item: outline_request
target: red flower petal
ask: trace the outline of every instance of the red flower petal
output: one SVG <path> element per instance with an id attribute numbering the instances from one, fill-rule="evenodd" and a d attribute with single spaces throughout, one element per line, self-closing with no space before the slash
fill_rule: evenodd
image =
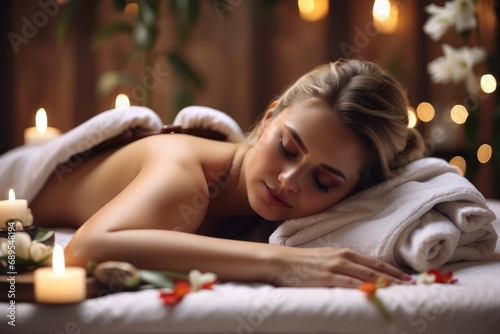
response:
<path id="1" fill-rule="evenodd" d="M 180 299 L 174 292 L 170 292 L 160 291 L 160 297 L 165 305 L 173 305 L 177 304 L 180 300 Z"/>

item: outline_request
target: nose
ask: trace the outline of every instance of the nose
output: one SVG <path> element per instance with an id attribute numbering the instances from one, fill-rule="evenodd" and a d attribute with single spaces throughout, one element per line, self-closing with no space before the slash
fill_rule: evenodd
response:
<path id="1" fill-rule="evenodd" d="M 278 176 L 278 180 L 282 186 L 285 190 L 294 192 L 298 191 L 302 173 L 304 172 L 297 166 L 288 166 L 280 172 Z"/>

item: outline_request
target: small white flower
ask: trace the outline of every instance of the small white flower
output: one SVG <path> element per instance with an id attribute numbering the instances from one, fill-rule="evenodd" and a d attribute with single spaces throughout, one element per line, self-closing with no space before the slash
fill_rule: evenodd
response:
<path id="1" fill-rule="evenodd" d="M 429 63 L 427 68 L 433 83 L 437 83 L 446 84 L 452 81 L 455 85 L 465 80 L 466 87 L 469 94 L 474 94 L 478 92 L 477 85 L 478 87 L 477 79 L 473 72 L 473 67 L 485 58 L 487 54 L 486 49 L 479 47 L 463 47 L 459 49 L 456 49 L 445 43 L 442 47 L 444 56 L 438 58 Z"/>
<path id="2" fill-rule="evenodd" d="M 15 235 L 15 256 L 26 260 L 29 260 L 29 250 L 31 243 L 31 238 L 28 233 L 24 232 L 16 232 Z"/>
<path id="3" fill-rule="evenodd" d="M 476 27 L 477 23 L 475 12 L 475 4 L 474 0 L 456 0 L 451 4 L 455 7 L 455 11 L 454 22 L 456 31 L 460 33 L 461 32 L 472 30 Z"/>
<path id="4" fill-rule="evenodd" d="M 426 12 L 431 15 L 425 23 L 423 28 L 425 33 L 431 37 L 431 39 L 435 41 L 441 38 L 446 32 L 450 26 L 454 25 L 457 32 L 461 33 L 462 32 L 471 30 L 476 27 L 477 23 L 475 12 L 475 5 L 474 0 L 454 0 L 445 2 L 444 7 L 440 7 L 434 4 L 431 4 L 425 7 Z"/>
<path id="5" fill-rule="evenodd" d="M 425 33 L 431 37 L 431 39 L 435 41 L 441 38 L 452 24 L 455 14 L 454 8 L 448 3 L 445 3 L 445 7 L 440 7 L 434 4 L 431 4 L 425 7 L 427 13 L 431 14 L 430 18 L 426 22 L 423 28 Z"/>
<path id="6" fill-rule="evenodd" d="M 430 284 L 434 283 L 436 278 L 434 274 L 429 274 L 425 272 L 424 273 L 420 273 L 417 279 L 416 285 L 417 284 Z"/>
<path id="7" fill-rule="evenodd" d="M 191 270 L 188 276 L 192 292 L 193 291 L 197 291 L 201 289 L 203 285 L 209 283 L 214 282 L 217 280 L 217 276 L 213 273 L 208 272 L 202 274 L 200 271 L 196 270 Z"/>
<path id="8" fill-rule="evenodd" d="M 29 248 L 29 253 L 30 257 L 34 262 L 38 262 L 46 257 L 50 252 L 50 248 L 44 244 L 39 242 L 35 240 L 33 240 Z"/>

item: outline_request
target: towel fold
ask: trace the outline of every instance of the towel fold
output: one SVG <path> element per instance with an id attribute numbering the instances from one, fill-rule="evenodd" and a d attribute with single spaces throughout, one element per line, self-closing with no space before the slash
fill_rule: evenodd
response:
<path id="1" fill-rule="evenodd" d="M 270 236 L 269 243 L 302 247 L 321 247 L 325 246 L 350 248 L 381 259 L 400 267 L 410 267 L 417 271 L 422 271 L 460 260 L 477 260 L 484 259 L 494 251 L 497 239 L 497 235 L 492 225 L 495 215 L 488 207 L 482 194 L 466 179 L 457 173 L 456 169 L 445 161 L 437 158 L 424 158 L 403 166 L 397 176 L 345 199 L 323 212 L 306 217 L 284 221 Z"/>

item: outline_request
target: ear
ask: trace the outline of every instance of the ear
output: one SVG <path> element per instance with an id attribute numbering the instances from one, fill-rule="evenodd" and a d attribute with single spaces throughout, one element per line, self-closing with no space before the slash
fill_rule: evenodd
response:
<path id="1" fill-rule="evenodd" d="M 263 117 L 259 126 L 258 132 L 258 136 L 260 137 L 264 129 L 270 120 L 273 119 L 274 115 L 273 112 L 277 105 L 278 105 L 278 101 L 277 100 L 273 100 L 269 105 Z"/>

